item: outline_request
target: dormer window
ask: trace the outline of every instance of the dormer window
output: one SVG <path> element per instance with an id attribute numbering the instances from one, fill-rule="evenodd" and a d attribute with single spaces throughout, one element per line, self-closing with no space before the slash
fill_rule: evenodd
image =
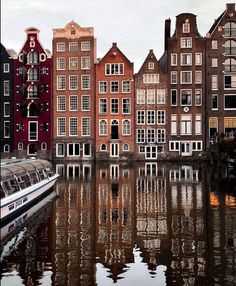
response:
<path id="1" fill-rule="evenodd" d="M 184 33 L 190 33 L 190 24 L 188 19 L 187 18 L 183 24 L 182 28 L 182 32 Z"/>
<path id="2" fill-rule="evenodd" d="M 70 34 L 71 32 L 71 36 L 75 36 L 76 34 L 76 33 L 75 29 L 71 29 Z"/>

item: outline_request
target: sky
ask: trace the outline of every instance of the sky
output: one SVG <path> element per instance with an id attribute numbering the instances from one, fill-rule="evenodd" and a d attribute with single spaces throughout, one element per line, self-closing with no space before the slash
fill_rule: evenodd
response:
<path id="1" fill-rule="evenodd" d="M 94 34 L 97 39 L 97 57 L 102 58 L 110 48 L 115 41 L 117 45 L 130 61 L 134 63 L 134 69 L 136 73 L 144 61 L 150 49 L 152 48 L 158 60 L 164 52 L 164 27 L 165 19 L 171 18 L 171 30 L 173 34 L 175 27 L 175 18 L 178 14 L 186 12 L 197 15 L 198 30 L 202 36 L 205 36 L 215 20 L 225 9 L 227 3 L 235 3 L 234 1 L 226 0 L 1 0 L 1 42 L 7 48 L 14 49 L 18 54 L 24 43 L 26 38 L 24 30 L 29 27 L 37 27 L 40 31 L 40 40 L 45 49 L 52 51 L 52 29 L 65 27 L 67 23 L 73 20 L 82 27 L 94 27 Z"/>

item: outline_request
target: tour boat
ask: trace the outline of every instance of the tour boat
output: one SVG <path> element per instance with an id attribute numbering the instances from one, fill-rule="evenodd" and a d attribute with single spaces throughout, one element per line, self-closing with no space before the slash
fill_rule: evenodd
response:
<path id="1" fill-rule="evenodd" d="M 14 215 L 28 205 L 41 196 L 47 191 L 55 184 L 56 180 L 59 176 L 59 174 L 54 173 L 52 165 L 49 161 L 40 159 L 24 159 L 20 160 L 9 160 L 1 163 L 1 172 L 0 177 L 1 181 L 0 188 L 1 210 L 1 221 L 5 220 Z"/>

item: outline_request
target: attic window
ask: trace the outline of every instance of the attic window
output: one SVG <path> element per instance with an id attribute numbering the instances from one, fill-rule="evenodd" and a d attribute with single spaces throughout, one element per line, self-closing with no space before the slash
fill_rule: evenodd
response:
<path id="1" fill-rule="evenodd" d="M 190 33 L 190 24 L 188 19 L 187 18 L 183 24 L 183 28 L 182 26 L 183 33 Z"/>
<path id="2" fill-rule="evenodd" d="M 71 35 L 74 35 L 72 36 L 76 35 L 76 33 L 75 29 L 71 29 Z"/>
<path id="3" fill-rule="evenodd" d="M 148 69 L 154 69 L 154 62 L 149 62 L 148 65 Z"/>

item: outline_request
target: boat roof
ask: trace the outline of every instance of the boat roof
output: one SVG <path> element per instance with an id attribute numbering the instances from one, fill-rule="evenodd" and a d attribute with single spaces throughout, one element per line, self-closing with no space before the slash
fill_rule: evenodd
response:
<path id="1" fill-rule="evenodd" d="M 6 179 L 14 178 L 14 175 L 18 177 L 24 175 L 24 174 L 34 172 L 35 170 L 44 168 L 51 167 L 52 164 L 49 161 L 40 159 L 27 159 L 19 160 L 13 159 L 15 160 L 9 160 L 1 163 L 1 170 L 0 177 L 1 181 L 8 180 Z"/>

